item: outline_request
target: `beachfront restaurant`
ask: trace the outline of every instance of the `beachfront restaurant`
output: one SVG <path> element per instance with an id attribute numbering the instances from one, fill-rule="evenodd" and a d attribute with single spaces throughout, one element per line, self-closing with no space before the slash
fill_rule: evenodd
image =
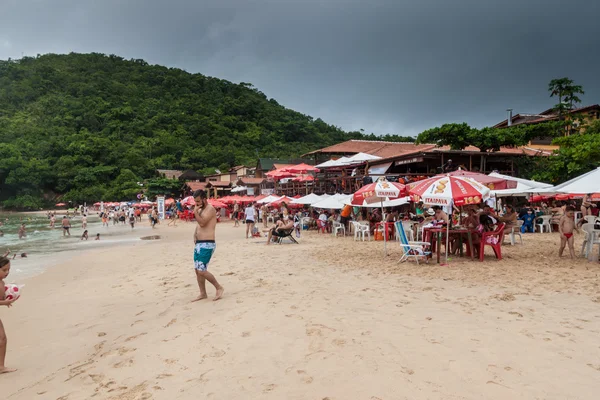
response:
<path id="1" fill-rule="evenodd" d="M 525 147 L 515 148 L 503 148 L 495 152 L 480 152 L 476 147 L 468 147 L 463 150 L 452 150 L 448 147 L 440 147 L 430 144 L 401 143 L 374 141 L 351 140 L 306 154 L 302 157 L 313 157 L 320 170 L 312 184 L 312 191 L 317 194 L 352 193 L 365 184 L 382 177 L 392 181 L 408 182 L 459 169 L 487 174 L 494 171 L 511 176 L 518 176 L 520 161 L 527 157 L 549 156 L 550 153 Z M 283 184 L 281 193 L 288 194 L 293 191 L 293 187 Z"/>

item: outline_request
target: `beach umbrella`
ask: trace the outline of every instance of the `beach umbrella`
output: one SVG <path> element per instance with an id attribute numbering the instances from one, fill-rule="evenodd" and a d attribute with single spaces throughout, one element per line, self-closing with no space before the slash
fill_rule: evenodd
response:
<path id="1" fill-rule="evenodd" d="M 296 174 L 279 170 L 277 170 L 266 174 L 266 175 L 274 180 L 280 180 L 288 178 L 292 178 L 296 176 Z"/>
<path id="2" fill-rule="evenodd" d="M 270 195 L 262 199 L 257 201 L 257 203 L 267 203 L 267 204 L 279 199 L 282 196 Z"/>
<path id="3" fill-rule="evenodd" d="M 293 204 L 308 205 L 314 203 L 323 199 L 322 197 L 317 195 L 313 193 L 312 193 L 305 196 L 299 198 L 292 201 Z"/>
<path id="4" fill-rule="evenodd" d="M 466 176 L 453 176 L 445 174 L 432 177 L 413 183 L 407 185 L 408 193 L 415 202 L 421 201 L 426 204 L 444 206 L 478 204 L 488 199 L 490 194 L 490 189 L 482 184 Z"/>
<path id="5" fill-rule="evenodd" d="M 279 206 L 282 202 L 286 202 L 286 204 L 292 204 L 292 202 L 294 199 L 287 196 L 283 196 L 267 204 L 270 206 Z"/>
<path id="6" fill-rule="evenodd" d="M 208 199 L 208 203 L 212 205 L 213 207 L 218 208 L 223 208 L 227 206 L 226 204 L 216 199 L 210 198 L 212 199 Z"/>
<path id="7" fill-rule="evenodd" d="M 335 195 L 322 198 L 319 200 L 311 204 L 312 207 L 322 209 L 341 209 L 345 207 L 345 202 L 351 199 L 351 195 L 334 194 Z"/>
<path id="8" fill-rule="evenodd" d="M 185 197 L 181 202 L 182 205 L 185 206 L 191 206 L 195 205 L 195 201 L 193 196 L 187 196 L 189 197 Z"/>
<path id="9" fill-rule="evenodd" d="M 289 166 L 290 167 L 286 167 L 279 169 L 283 172 L 287 172 L 297 174 L 305 174 L 309 172 L 319 172 L 319 169 L 313 166 L 303 163 L 301 163 L 301 164 Z"/>
<path id="10" fill-rule="evenodd" d="M 175 203 L 175 200 L 173 198 L 170 198 L 166 199 L 164 204 L 167 205 L 171 205 Z"/>
<path id="11" fill-rule="evenodd" d="M 352 195 L 351 203 L 354 205 L 365 205 L 371 203 L 380 203 L 382 214 L 383 216 L 384 202 L 397 199 L 406 196 L 406 187 L 402 184 L 394 182 L 390 182 L 385 179 L 379 179 L 378 181 L 364 186 Z M 384 228 L 384 251 L 387 256 L 387 236 Z"/>
<path id="12" fill-rule="evenodd" d="M 488 199 L 490 195 L 490 189 L 482 184 L 466 176 L 453 176 L 449 174 L 445 174 L 432 177 L 407 185 L 409 194 L 414 202 L 422 201 L 425 204 L 451 207 L 454 205 L 461 206 L 473 204 L 478 204 Z M 446 264 L 448 260 L 448 253 L 449 233 L 450 223 L 447 224 L 446 245 Z"/>
<path id="13" fill-rule="evenodd" d="M 482 173 L 476 172 L 466 171 L 461 169 L 442 175 L 447 176 L 461 176 L 470 178 L 486 186 L 491 190 L 496 190 L 513 189 L 517 187 L 517 182 L 497 175 L 487 175 Z"/>

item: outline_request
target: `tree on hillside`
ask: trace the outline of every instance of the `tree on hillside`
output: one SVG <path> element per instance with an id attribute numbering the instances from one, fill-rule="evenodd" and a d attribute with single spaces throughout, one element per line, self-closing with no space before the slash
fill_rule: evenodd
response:
<path id="1" fill-rule="evenodd" d="M 153 177 L 155 169 L 190 169 L 198 171 L 213 168 L 225 169 L 240 164 L 255 165 L 258 150 L 261 157 L 295 158 L 304 153 L 351 139 L 364 139 L 372 137 L 361 132 L 347 132 L 323 121 L 286 108 L 273 99 L 269 99 L 249 83 L 238 84 L 177 69 L 149 64 L 142 60 L 130 60 L 114 55 L 72 53 L 67 55 L 50 54 L 0 62 L 0 203 L 7 207 L 39 207 L 46 198 L 49 205 L 59 193 L 72 202 L 131 200 L 137 189 L 136 182 Z M 384 140 L 406 141 L 411 139 L 392 135 Z"/>

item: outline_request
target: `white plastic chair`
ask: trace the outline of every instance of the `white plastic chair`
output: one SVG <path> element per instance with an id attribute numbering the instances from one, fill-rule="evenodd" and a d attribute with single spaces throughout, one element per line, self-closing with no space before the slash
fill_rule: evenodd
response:
<path id="1" fill-rule="evenodd" d="M 595 239 L 592 243 L 591 241 L 594 236 L 594 223 L 586 223 L 582 225 L 582 229 L 585 235 L 584 239 L 582 243 L 581 253 L 584 258 L 588 258 L 590 252 L 593 252 L 593 245 L 600 245 L 600 238 L 597 233 Z"/>
<path id="2" fill-rule="evenodd" d="M 516 236 L 519 236 L 521 244 L 523 244 L 523 241 L 521 233 L 521 228 L 524 222 L 523 220 L 517 220 L 517 225 L 512 227 L 510 232 L 509 235 L 511 245 L 515 245 L 516 239 L 515 241 Z"/>
<path id="3" fill-rule="evenodd" d="M 552 232 L 550 221 L 552 217 L 553 216 L 547 215 L 543 215 L 541 216 L 536 218 L 536 221 L 534 227 L 534 231 L 538 231 L 537 230 L 539 226 L 540 233 L 542 233 L 547 230 L 548 232 Z M 542 222 L 540 223 L 537 222 L 538 219 L 542 219 Z"/>
<path id="4" fill-rule="evenodd" d="M 346 234 L 346 230 L 344 225 L 339 222 L 333 222 L 332 229 L 332 231 L 333 235 L 337 237 L 338 232 L 343 232 L 343 236 L 347 235 Z"/>
<path id="5" fill-rule="evenodd" d="M 267 223 L 272 222 L 270 223 L 274 223 L 274 217 L 272 215 L 268 215 L 270 216 L 267 216 Z"/>
<path id="6" fill-rule="evenodd" d="M 402 225 L 404 229 L 406 235 L 409 241 L 415 241 L 413 228 L 411 223 L 406 221 L 401 221 Z M 398 241 L 402 240 L 400 238 L 400 233 L 397 228 L 397 226 L 395 223 L 395 232 L 396 240 Z"/>
<path id="7" fill-rule="evenodd" d="M 587 215 L 582 218 L 586 221 L 583 223 L 591 223 L 593 224 L 598 217 L 591 215 Z"/>
<path id="8" fill-rule="evenodd" d="M 354 234 L 354 238 L 355 242 L 359 237 L 361 237 L 363 242 L 365 239 L 365 235 L 369 235 L 369 240 L 371 239 L 369 226 L 368 225 L 360 224 L 361 223 L 355 221 L 351 221 L 352 227 L 353 225 Z"/>

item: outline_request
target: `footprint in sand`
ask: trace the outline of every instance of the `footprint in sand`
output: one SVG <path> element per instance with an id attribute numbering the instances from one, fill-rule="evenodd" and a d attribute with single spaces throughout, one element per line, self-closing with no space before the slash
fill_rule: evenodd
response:
<path id="1" fill-rule="evenodd" d="M 167 373 L 163 374 L 161 374 L 156 377 L 156 379 L 164 379 L 172 377 L 174 375 Z"/>
<path id="2" fill-rule="evenodd" d="M 300 377 L 303 383 L 308 384 L 312 383 L 314 379 L 305 372 L 307 371 L 301 370 L 297 370 L 296 372 Z"/>
<path id="3" fill-rule="evenodd" d="M 143 322 L 143 320 L 138 320 L 134 321 L 131 325 L 130 323 L 130 327 L 132 327 L 139 323 Z"/>
<path id="4" fill-rule="evenodd" d="M 277 385 L 273 384 L 263 384 L 263 393 L 267 393 L 271 392 L 276 389 Z"/>
<path id="5" fill-rule="evenodd" d="M 146 335 L 148 334 L 145 332 L 143 332 L 137 335 L 131 336 L 126 339 L 125 338 L 125 342 L 128 342 L 134 340 L 139 337 Z"/>
<path id="6" fill-rule="evenodd" d="M 168 323 L 166 324 L 165 328 L 169 327 L 178 321 L 176 320 L 178 319 L 173 319 Z"/>
<path id="7" fill-rule="evenodd" d="M 345 346 L 346 342 L 346 340 L 342 339 L 335 339 L 331 342 L 336 346 L 341 347 Z"/>
<path id="8" fill-rule="evenodd" d="M 251 332 L 242 332 L 242 335 L 240 336 L 245 337 L 249 337 L 251 334 Z"/>
<path id="9" fill-rule="evenodd" d="M 132 366 L 134 362 L 133 359 L 129 359 L 113 364 L 113 368 L 121 368 L 125 367 Z"/>

